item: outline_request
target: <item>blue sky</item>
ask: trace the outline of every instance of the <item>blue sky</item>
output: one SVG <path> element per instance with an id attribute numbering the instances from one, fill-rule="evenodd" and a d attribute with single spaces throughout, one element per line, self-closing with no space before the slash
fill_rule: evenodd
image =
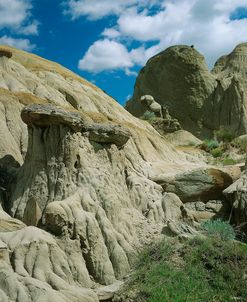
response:
<path id="1" fill-rule="evenodd" d="M 151 56 L 174 44 L 192 44 L 205 55 L 208 64 L 210 68 L 220 55 L 230 52 L 236 44 L 247 41 L 247 0 L 91 0 L 0 0 L 0 44 L 7 44 L 33 52 L 48 59 L 58 62 L 96 84 L 122 104 L 132 94 L 136 76 L 139 70 Z"/>

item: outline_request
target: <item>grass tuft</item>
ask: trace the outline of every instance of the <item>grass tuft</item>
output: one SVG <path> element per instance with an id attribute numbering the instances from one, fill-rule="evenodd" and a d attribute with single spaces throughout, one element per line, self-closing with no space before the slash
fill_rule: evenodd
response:
<path id="1" fill-rule="evenodd" d="M 234 240 L 236 236 L 234 229 L 228 222 L 220 220 L 221 219 L 217 219 L 215 220 L 208 220 L 202 223 L 201 228 L 202 226 L 202 228 L 208 236 L 225 241 L 232 240 Z"/>
<path id="2" fill-rule="evenodd" d="M 177 241 L 172 241 L 164 240 L 144 251 L 140 256 L 136 267 L 136 271 L 132 276 L 128 284 L 113 299 L 114 302 L 183 302 L 205 302 L 246 301 L 247 293 L 247 283 L 246 279 L 247 265 L 247 248 L 245 244 L 241 244 L 235 241 L 227 241 L 210 237 L 206 238 L 197 237 L 181 244 Z"/>

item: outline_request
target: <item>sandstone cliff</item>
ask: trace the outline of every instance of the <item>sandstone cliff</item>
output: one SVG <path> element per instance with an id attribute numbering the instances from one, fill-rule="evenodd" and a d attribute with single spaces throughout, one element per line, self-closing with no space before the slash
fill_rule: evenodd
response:
<path id="1" fill-rule="evenodd" d="M 192 46 L 180 45 L 171 47 L 151 58 L 140 72 L 136 81 L 134 93 L 132 99 L 126 103 L 126 109 L 136 116 L 141 116 L 145 110 L 141 104 L 140 100 L 143 95 L 152 95 L 156 102 L 168 107 L 172 116 L 178 119 L 184 129 L 189 131 L 200 137 L 207 137 L 212 136 L 214 131 L 218 130 L 222 127 L 236 135 L 246 134 L 247 128 L 247 79 L 246 75 L 247 67 L 247 42 L 237 46 L 229 55 L 221 57 L 216 63 L 211 73 L 207 68 L 204 57 Z"/>

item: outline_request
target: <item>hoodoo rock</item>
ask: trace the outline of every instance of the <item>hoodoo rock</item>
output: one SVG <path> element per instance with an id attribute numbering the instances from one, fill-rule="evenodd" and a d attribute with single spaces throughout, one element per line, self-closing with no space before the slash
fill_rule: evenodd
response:
<path id="1" fill-rule="evenodd" d="M 235 48 L 231 54 L 221 57 L 216 63 L 211 73 L 207 67 L 204 58 L 196 49 L 189 46 L 183 45 L 173 46 L 149 59 L 146 65 L 140 72 L 136 81 L 133 97 L 126 103 L 126 109 L 136 116 L 140 116 L 144 113 L 145 109 L 139 101 L 142 96 L 148 94 L 152 95 L 159 104 L 167 106 L 172 116 L 178 119 L 183 128 L 198 136 L 203 137 L 213 135 L 213 131 L 224 128 L 236 135 L 246 134 L 247 128 L 247 81 L 246 77 L 247 65 L 247 43 L 242 43 Z"/>

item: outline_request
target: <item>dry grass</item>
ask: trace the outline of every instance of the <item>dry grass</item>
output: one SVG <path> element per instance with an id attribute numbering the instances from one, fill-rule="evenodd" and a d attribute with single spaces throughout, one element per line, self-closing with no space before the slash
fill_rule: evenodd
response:
<path id="1" fill-rule="evenodd" d="M 66 78 L 70 78 L 90 87 L 94 90 L 98 91 L 102 91 L 94 85 L 87 81 L 82 78 L 59 64 L 45 59 L 33 54 L 20 50 L 14 48 L 9 46 L 4 45 L 0 45 L 0 50 L 7 52 L 11 52 L 13 55 L 12 59 L 17 62 L 21 63 L 24 67 L 31 71 L 43 71 L 56 72 L 66 79 Z"/>
<path id="2" fill-rule="evenodd" d="M 42 99 L 29 93 L 21 92 L 16 92 L 18 93 L 13 93 L 18 99 L 20 103 L 26 106 L 32 104 L 48 104 L 49 102 L 48 100 Z"/>
<path id="3" fill-rule="evenodd" d="M 48 104 L 49 102 L 48 100 L 42 99 L 33 95 L 34 94 L 23 92 L 12 92 L 4 88 L 0 88 L 0 92 L 1 96 L 3 96 L 9 99 L 11 99 L 11 98 L 26 106 L 32 104 Z"/>

